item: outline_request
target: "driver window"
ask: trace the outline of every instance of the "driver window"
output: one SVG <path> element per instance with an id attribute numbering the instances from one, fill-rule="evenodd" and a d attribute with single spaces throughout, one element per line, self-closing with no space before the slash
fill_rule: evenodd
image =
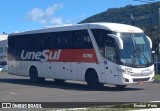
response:
<path id="1" fill-rule="evenodd" d="M 113 38 L 109 37 L 108 36 L 105 42 L 105 57 L 110 60 L 114 62 L 117 62 L 117 55 L 116 51 L 115 40 Z"/>
<path id="2" fill-rule="evenodd" d="M 117 54 L 115 39 L 112 39 L 114 38 L 108 36 L 108 34 L 110 34 L 115 33 L 108 30 L 98 29 L 92 29 L 92 31 L 98 46 L 99 47 L 99 51 L 102 56 L 114 62 L 117 62 Z"/>

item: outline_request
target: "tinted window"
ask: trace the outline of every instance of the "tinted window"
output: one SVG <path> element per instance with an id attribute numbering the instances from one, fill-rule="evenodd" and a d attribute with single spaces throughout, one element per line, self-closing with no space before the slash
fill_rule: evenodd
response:
<path id="1" fill-rule="evenodd" d="M 77 48 L 82 49 L 80 48 L 88 49 L 93 48 L 93 46 L 89 35 L 87 30 L 83 30 L 79 31 L 75 31 L 74 37 L 73 42 L 74 40 L 73 44 L 74 42 L 74 47 Z"/>
<path id="2" fill-rule="evenodd" d="M 68 42 L 69 43 L 68 41 L 69 39 L 67 35 L 67 32 L 60 32 L 56 33 L 56 48 L 59 49 L 65 49 L 69 48 L 68 44 L 69 46 Z"/>
<path id="3" fill-rule="evenodd" d="M 3 47 L 0 47 L 0 53 L 3 53 Z"/>
<path id="4" fill-rule="evenodd" d="M 110 31 L 101 29 L 92 29 L 92 32 L 96 40 L 97 44 L 99 47 L 103 47 L 103 44 L 107 36 L 108 37 L 107 33 L 108 34 L 112 34 L 114 32 Z"/>
<path id="5" fill-rule="evenodd" d="M 93 48 L 93 46 L 89 35 L 87 30 L 78 30 L 76 31 L 72 31 L 54 32 L 48 33 L 30 34 L 24 35 L 10 36 L 9 39 L 9 48 L 23 49 L 27 50 L 50 49 L 83 49 L 81 48 L 88 49 Z"/>
<path id="6" fill-rule="evenodd" d="M 99 29 L 93 29 L 92 31 L 95 38 L 98 46 L 99 48 L 99 52 L 100 52 L 102 56 L 114 62 L 117 62 L 118 58 L 117 52 L 116 43 L 115 39 L 109 36 L 108 35 L 108 34 L 112 34 L 113 32 L 105 30 Z"/>
<path id="7" fill-rule="evenodd" d="M 55 49 L 56 46 L 55 41 L 56 43 L 55 38 L 55 33 L 43 33 L 45 34 L 41 34 L 42 40 L 42 48 L 45 49 Z"/>
<path id="8" fill-rule="evenodd" d="M 15 44 L 16 49 L 27 49 L 27 43 L 22 34 L 21 36 L 19 36 L 15 37 L 15 41 L 16 39 Z"/>
<path id="9" fill-rule="evenodd" d="M 8 39 L 8 47 L 13 48 L 11 49 L 15 48 L 15 37 L 13 36 L 9 36 Z"/>

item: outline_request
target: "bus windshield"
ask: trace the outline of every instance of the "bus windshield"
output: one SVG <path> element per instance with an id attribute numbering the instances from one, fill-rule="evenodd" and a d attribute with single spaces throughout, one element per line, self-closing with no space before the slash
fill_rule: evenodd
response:
<path id="1" fill-rule="evenodd" d="M 122 65 L 130 66 L 135 67 L 143 67 L 148 66 L 152 64 L 152 60 L 151 51 L 149 45 L 149 43 L 147 39 L 146 35 L 145 35 L 141 33 L 121 33 L 121 37 L 123 41 L 123 47 L 124 45 L 123 49 L 120 49 L 120 61 Z"/>

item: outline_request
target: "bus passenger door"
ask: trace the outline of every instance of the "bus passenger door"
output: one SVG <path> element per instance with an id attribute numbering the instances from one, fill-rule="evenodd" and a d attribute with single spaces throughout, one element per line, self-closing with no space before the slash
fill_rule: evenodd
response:
<path id="1" fill-rule="evenodd" d="M 106 82 L 109 83 L 114 84 L 118 84 L 118 79 L 119 81 L 118 77 L 117 64 L 110 61 L 109 60 L 107 64 L 109 65 L 107 65 L 105 70 L 106 78 Z"/>
<path id="2" fill-rule="evenodd" d="M 71 79 L 74 80 L 81 80 L 82 79 L 81 74 L 81 63 L 77 62 L 79 63 L 75 62 L 71 62 Z"/>
<path id="3" fill-rule="evenodd" d="M 105 70 L 105 65 L 107 68 L 106 63 L 107 62 L 102 63 L 104 62 L 100 63 L 100 80 L 102 83 L 106 83 Z"/>
<path id="4" fill-rule="evenodd" d="M 105 53 L 104 55 L 107 60 L 108 58 L 107 62 L 106 73 L 105 71 L 107 78 L 106 76 L 106 81 L 112 84 L 118 84 L 118 79 L 119 81 L 118 76 L 117 66 L 118 58 L 118 54 L 116 42 L 114 38 L 108 37 L 107 36 L 105 43 Z"/>

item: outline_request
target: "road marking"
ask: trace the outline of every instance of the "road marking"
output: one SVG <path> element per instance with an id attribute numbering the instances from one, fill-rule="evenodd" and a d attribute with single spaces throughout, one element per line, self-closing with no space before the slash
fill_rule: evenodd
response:
<path id="1" fill-rule="evenodd" d="M 151 102 L 160 102 L 160 101 L 148 101 Z"/>
<path id="2" fill-rule="evenodd" d="M 131 111 L 160 111 L 160 108 L 154 108 L 152 109 L 146 109 L 134 110 L 128 110 Z"/>
<path id="3" fill-rule="evenodd" d="M 9 94 L 15 95 L 19 95 L 18 94 L 13 92 L 9 92 Z"/>
<path id="4" fill-rule="evenodd" d="M 57 109 L 56 111 L 66 111 L 67 110 L 72 111 L 83 110 L 87 110 L 89 108 L 67 108 L 65 109 Z M 56 110 L 48 110 L 50 111 L 54 111 Z"/>

